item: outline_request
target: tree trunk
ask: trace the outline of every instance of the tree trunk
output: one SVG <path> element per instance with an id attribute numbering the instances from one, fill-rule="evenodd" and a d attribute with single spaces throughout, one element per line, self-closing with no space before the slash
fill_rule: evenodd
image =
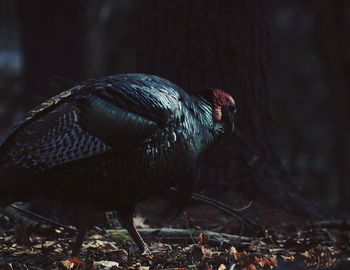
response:
<path id="1" fill-rule="evenodd" d="M 163 76 L 175 82 L 188 91 L 196 91 L 208 87 L 222 88 L 231 93 L 236 101 L 238 110 L 235 135 L 215 147 L 203 162 L 202 178 L 211 187 L 219 187 L 244 192 L 253 200 L 260 198 L 280 205 L 287 209 L 304 214 L 313 214 L 315 211 L 294 186 L 275 153 L 272 141 L 267 79 L 267 58 L 268 52 L 267 31 L 264 18 L 265 8 L 262 0 L 247 1 L 241 0 L 233 1 L 229 0 L 217 1 L 206 0 L 178 1 L 151 0 L 139 2 L 140 25 L 139 29 L 140 45 L 138 49 L 139 71 Z"/>
<path id="2" fill-rule="evenodd" d="M 349 73 L 350 69 L 349 44 L 350 40 L 347 38 L 348 28 L 346 18 L 349 7 L 348 2 L 343 0 L 338 0 L 334 1 L 317 1 L 317 22 L 319 27 L 315 28 L 315 43 L 321 59 L 323 62 L 324 76 L 328 81 L 328 93 L 329 107 L 325 108 L 329 112 L 332 129 L 332 142 L 330 142 L 333 146 L 334 176 L 337 180 L 338 190 L 338 206 L 342 209 L 350 209 L 350 185 L 348 179 L 350 175 L 350 171 L 349 146 L 348 139 L 350 132 L 347 122 L 350 111 L 349 107 L 350 103 L 350 93 L 349 95 L 350 82 Z"/>

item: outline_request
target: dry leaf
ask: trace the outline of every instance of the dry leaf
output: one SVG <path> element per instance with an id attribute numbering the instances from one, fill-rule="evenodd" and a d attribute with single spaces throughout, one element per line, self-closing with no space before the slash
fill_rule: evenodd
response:
<path id="1" fill-rule="evenodd" d="M 203 246 L 201 248 L 203 255 L 203 259 L 206 258 L 212 258 L 213 254 L 213 253 L 210 249 L 206 248 Z"/>
<path id="2" fill-rule="evenodd" d="M 206 245 L 208 241 L 208 238 L 202 231 L 199 236 L 199 239 L 198 246 L 202 246 Z"/>
<path id="3" fill-rule="evenodd" d="M 235 247 L 233 246 L 232 246 L 229 251 L 229 255 L 235 259 L 237 259 L 237 253 L 238 253 Z"/>
<path id="4" fill-rule="evenodd" d="M 311 257 L 310 256 L 310 253 L 307 251 L 304 252 L 299 254 L 307 258 Z"/>
<path id="5" fill-rule="evenodd" d="M 145 218 L 140 216 L 137 216 L 133 218 L 134 223 L 137 228 L 142 229 L 149 228 L 149 225 L 145 224 Z"/>
<path id="6" fill-rule="evenodd" d="M 281 255 L 281 256 L 285 261 L 289 262 L 293 262 L 295 259 L 295 257 L 293 255 L 289 256 Z"/>
<path id="7" fill-rule="evenodd" d="M 270 260 L 273 266 L 277 266 L 277 259 L 274 257 L 273 256 Z"/>
<path id="8" fill-rule="evenodd" d="M 114 251 L 118 250 L 118 247 L 113 243 L 109 241 L 98 240 L 94 240 L 92 241 L 91 241 L 83 243 L 83 247 L 84 249 L 91 248 L 97 248 L 102 249 L 106 251 Z"/>
<path id="9" fill-rule="evenodd" d="M 67 260 L 75 265 L 73 266 L 76 266 L 78 269 L 83 268 L 84 268 L 85 264 L 85 263 L 78 258 L 74 257 L 70 258 Z"/>
<path id="10" fill-rule="evenodd" d="M 226 270 L 226 266 L 223 264 L 221 264 L 218 269 L 219 270 Z"/>
<path id="11" fill-rule="evenodd" d="M 119 265 L 119 263 L 118 262 L 110 261 L 102 260 L 104 261 L 98 261 L 94 262 L 94 265 L 100 267 L 97 269 L 105 270 L 109 270 L 113 268 L 114 267 L 118 267 Z"/>
<path id="12" fill-rule="evenodd" d="M 248 265 L 247 270 L 256 270 L 256 266 L 255 265 L 251 263 L 251 264 Z"/>

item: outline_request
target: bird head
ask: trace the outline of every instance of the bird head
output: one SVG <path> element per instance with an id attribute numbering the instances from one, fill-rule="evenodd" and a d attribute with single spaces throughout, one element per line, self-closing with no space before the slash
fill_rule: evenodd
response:
<path id="1" fill-rule="evenodd" d="M 234 121 L 236 110 L 235 102 L 231 95 L 220 89 L 211 89 L 212 91 L 213 116 L 213 118 L 214 122 L 219 122 L 223 123 L 225 131 L 229 134 L 233 133 L 234 127 Z"/>
<path id="2" fill-rule="evenodd" d="M 236 109 L 235 102 L 231 95 L 221 89 L 215 88 L 209 88 L 196 93 L 196 95 L 205 100 L 211 105 L 212 109 L 212 120 L 216 123 L 220 124 L 221 127 L 223 127 L 225 134 L 232 134 L 234 128 L 234 124 Z"/>

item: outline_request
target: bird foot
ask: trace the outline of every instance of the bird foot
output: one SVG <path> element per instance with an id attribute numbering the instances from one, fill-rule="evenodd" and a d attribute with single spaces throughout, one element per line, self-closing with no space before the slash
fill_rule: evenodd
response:
<path id="1" fill-rule="evenodd" d="M 149 248 L 148 245 L 144 244 L 146 245 L 142 246 L 142 248 L 140 248 L 141 255 L 144 256 L 151 256 L 152 254 L 152 253 Z"/>
<path id="2" fill-rule="evenodd" d="M 79 250 L 77 249 L 76 248 L 74 244 L 72 245 L 71 246 L 72 251 L 70 255 L 72 258 L 79 258 L 80 256 L 80 248 Z"/>

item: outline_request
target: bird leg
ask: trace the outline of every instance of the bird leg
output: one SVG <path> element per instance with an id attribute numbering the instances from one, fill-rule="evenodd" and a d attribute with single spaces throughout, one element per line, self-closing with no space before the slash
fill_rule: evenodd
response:
<path id="1" fill-rule="evenodd" d="M 95 213 L 90 210 L 86 209 L 81 212 L 83 214 L 80 218 L 80 220 L 77 225 L 78 231 L 78 235 L 77 233 L 76 239 L 72 246 L 72 256 L 74 257 L 78 257 L 85 237 L 85 235 L 92 222 Z"/>
<path id="2" fill-rule="evenodd" d="M 77 233 L 76 239 L 72 246 L 72 257 L 78 257 L 80 253 L 81 248 L 85 237 L 85 235 L 87 231 L 88 226 L 79 226 L 78 231 L 78 235 Z"/>
<path id="3" fill-rule="evenodd" d="M 133 221 L 133 216 L 132 211 L 128 212 L 118 212 L 118 217 L 120 222 L 122 226 L 126 228 L 129 233 L 131 237 L 137 245 L 142 255 L 149 254 L 151 254 L 147 244 L 145 243 L 136 228 Z"/>

